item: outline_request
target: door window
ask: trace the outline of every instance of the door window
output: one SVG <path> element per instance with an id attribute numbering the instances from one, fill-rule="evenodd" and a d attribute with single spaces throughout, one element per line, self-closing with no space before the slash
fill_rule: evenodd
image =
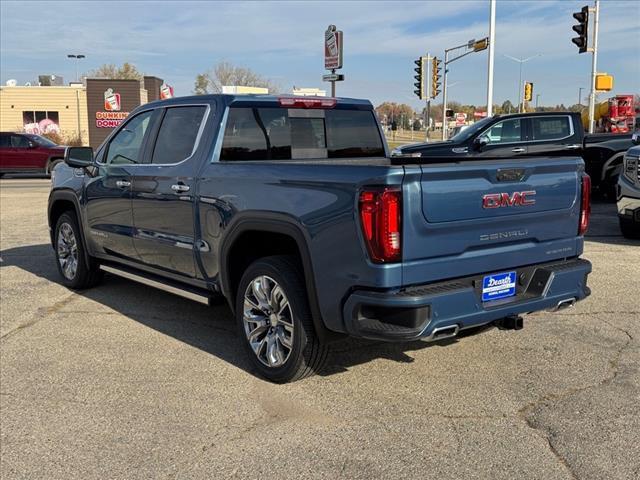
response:
<path id="1" fill-rule="evenodd" d="M 0 147 L 6 147 L 4 148 L 10 147 L 10 137 L 11 136 L 2 134 L 1 136 L 0 134 Z"/>
<path id="2" fill-rule="evenodd" d="M 555 116 L 553 117 L 532 117 L 533 140 L 550 140 L 566 138 L 571 135 L 570 122 L 570 118 L 567 116 Z"/>
<path id="3" fill-rule="evenodd" d="M 11 138 L 11 147 L 16 148 L 28 148 L 29 146 L 29 140 L 25 137 L 21 135 L 12 135 Z"/>
<path id="4" fill-rule="evenodd" d="M 137 164 L 142 162 L 142 147 L 144 138 L 149 126 L 153 111 L 146 111 L 136 116 L 126 123 L 110 142 L 107 154 L 106 164 Z"/>
<path id="5" fill-rule="evenodd" d="M 206 110 L 206 106 L 190 106 L 188 107 L 178 107 L 168 108 L 162 122 L 157 138 L 152 158 L 152 163 L 157 164 L 174 164 L 182 161 L 191 156 L 196 146 L 196 141 Z"/>
<path id="6" fill-rule="evenodd" d="M 521 119 L 510 119 L 498 123 L 491 127 L 483 134 L 488 140 L 488 144 L 496 144 L 520 142 L 522 139 L 522 134 Z"/>

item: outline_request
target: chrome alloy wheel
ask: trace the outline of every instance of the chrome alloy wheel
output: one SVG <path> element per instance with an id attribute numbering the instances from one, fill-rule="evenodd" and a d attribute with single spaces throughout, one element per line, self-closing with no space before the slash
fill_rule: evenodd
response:
<path id="1" fill-rule="evenodd" d="M 73 280 L 76 275 L 78 264 L 78 253 L 77 242 L 72 227 L 67 223 L 62 223 L 59 229 L 57 244 L 57 251 L 59 263 L 64 276 L 69 280 Z"/>
<path id="2" fill-rule="evenodd" d="M 272 368 L 284 365 L 291 353 L 293 345 L 294 326 L 292 310 L 288 300 L 283 290 L 275 280 L 267 276 L 260 276 L 253 279 L 248 285 L 244 294 L 243 313 L 244 330 L 248 341 L 253 351 L 262 364 Z"/>

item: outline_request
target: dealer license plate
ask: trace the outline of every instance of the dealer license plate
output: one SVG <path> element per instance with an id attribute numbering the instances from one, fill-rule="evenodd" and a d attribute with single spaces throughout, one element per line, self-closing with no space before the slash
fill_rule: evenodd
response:
<path id="1" fill-rule="evenodd" d="M 517 276 L 515 271 L 510 272 L 500 273 L 485 276 L 483 279 L 482 290 L 482 301 L 484 302 L 491 301 L 512 296 L 514 296 L 516 291 L 516 280 Z"/>

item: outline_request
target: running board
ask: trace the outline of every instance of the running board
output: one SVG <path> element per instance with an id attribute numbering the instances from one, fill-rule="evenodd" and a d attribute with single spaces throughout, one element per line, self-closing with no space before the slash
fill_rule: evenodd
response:
<path id="1" fill-rule="evenodd" d="M 211 296 L 201 293 L 185 287 L 176 286 L 159 281 L 146 276 L 142 273 L 134 273 L 131 271 L 107 265 L 100 265 L 100 269 L 104 271 L 133 281 L 162 290 L 206 305 L 210 305 Z"/>

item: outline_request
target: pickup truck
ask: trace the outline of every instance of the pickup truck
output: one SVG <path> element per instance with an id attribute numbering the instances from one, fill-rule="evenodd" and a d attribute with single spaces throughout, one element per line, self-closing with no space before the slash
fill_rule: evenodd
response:
<path id="1" fill-rule="evenodd" d="M 598 189 L 600 193 L 611 198 L 615 198 L 615 187 L 622 168 L 622 162 L 625 151 L 632 146 L 630 134 L 593 134 L 585 135 L 580 114 L 573 112 L 541 112 L 504 115 L 498 115 L 480 120 L 457 134 L 447 141 L 406 145 L 393 150 L 395 155 L 410 154 L 427 158 L 463 159 L 471 157 L 492 158 L 506 158 L 540 156 L 582 156 L 586 166 L 586 171 L 591 177 L 593 187 Z"/>
<path id="2" fill-rule="evenodd" d="M 346 335 L 391 341 L 436 340 L 454 337 L 462 330 L 499 321 L 508 327 L 521 327 L 523 313 L 568 307 L 590 294 L 586 281 L 592 265 L 581 257 L 590 211 L 590 185 L 581 157 L 540 157 L 464 160 L 423 165 L 410 157 L 392 159 L 370 102 L 356 99 L 245 95 L 205 95 L 154 102 L 139 107 L 94 151 L 88 147 L 68 147 L 64 164 L 55 170 L 48 205 L 48 222 L 62 284 L 77 290 L 97 285 L 105 271 L 207 304 L 225 298 L 236 319 L 239 336 L 256 371 L 274 383 L 296 380 L 321 369 L 331 342 Z"/>
<path id="3" fill-rule="evenodd" d="M 640 239 L 640 133 L 634 133 L 632 139 L 635 146 L 629 149 L 625 154 L 622 172 L 619 178 L 617 188 L 617 205 L 619 222 L 621 231 L 624 237 L 632 239 Z"/>

